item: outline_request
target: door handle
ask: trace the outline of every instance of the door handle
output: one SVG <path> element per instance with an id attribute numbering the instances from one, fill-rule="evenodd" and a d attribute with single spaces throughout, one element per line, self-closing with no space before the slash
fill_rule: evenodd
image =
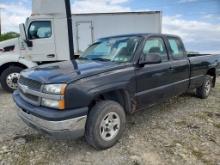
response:
<path id="1" fill-rule="evenodd" d="M 50 54 L 46 56 L 49 58 L 55 58 L 55 55 L 54 54 Z"/>

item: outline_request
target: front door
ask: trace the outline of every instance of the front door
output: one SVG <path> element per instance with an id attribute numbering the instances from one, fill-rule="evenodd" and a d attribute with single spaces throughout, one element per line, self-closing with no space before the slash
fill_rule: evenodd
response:
<path id="1" fill-rule="evenodd" d="M 32 41 L 33 45 L 32 47 L 28 47 L 25 54 L 30 57 L 32 61 L 56 61 L 56 52 L 55 47 L 54 36 L 52 28 L 52 23 L 53 22 L 44 20 L 40 21 L 39 20 L 37 21 L 32 21 L 29 26 L 28 29 L 27 36 L 30 41 Z"/>
<path id="2" fill-rule="evenodd" d="M 150 105 L 162 100 L 166 97 L 167 89 L 172 80 L 170 79 L 171 75 L 170 68 L 171 68 L 171 64 L 169 60 L 168 55 L 163 38 L 157 37 L 153 37 L 151 38 L 146 40 L 142 52 L 143 56 L 147 56 L 151 54 L 156 54 L 160 55 L 162 59 L 162 63 L 156 64 L 148 64 L 143 67 L 137 68 L 136 70 L 137 90 L 136 94 L 136 98 L 138 102 L 138 108 L 142 108 L 146 106 L 150 106 Z"/>
<path id="3" fill-rule="evenodd" d="M 79 53 L 84 52 L 86 48 L 87 48 L 93 43 L 92 26 L 92 22 L 88 22 L 90 21 L 86 22 L 77 22 L 77 39 L 78 51 Z"/>

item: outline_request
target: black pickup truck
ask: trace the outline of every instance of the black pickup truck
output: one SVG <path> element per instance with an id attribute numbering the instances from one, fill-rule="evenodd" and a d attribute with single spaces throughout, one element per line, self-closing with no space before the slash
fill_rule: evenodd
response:
<path id="1" fill-rule="evenodd" d="M 121 136 L 125 128 L 126 120 L 126 114 L 131 114 L 137 111 L 141 110 L 170 98 L 181 94 L 189 90 L 196 89 L 196 95 L 200 98 L 204 99 L 208 97 L 211 88 L 215 86 L 216 78 L 220 73 L 220 55 L 196 55 L 188 56 L 180 38 L 172 35 L 150 34 L 134 34 L 132 35 L 127 35 L 102 38 L 88 48 L 79 59 L 73 61 L 63 62 L 41 66 L 23 71 L 20 78 L 18 90 L 14 92 L 13 96 L 14 100 L 18 107 L 18 113 L 21 119 L 30 126 L 53 137 L 60 138 L 77 138 L 84 135 L 89 144 L 98 149 L 105 149 L 114 145 Z"/>

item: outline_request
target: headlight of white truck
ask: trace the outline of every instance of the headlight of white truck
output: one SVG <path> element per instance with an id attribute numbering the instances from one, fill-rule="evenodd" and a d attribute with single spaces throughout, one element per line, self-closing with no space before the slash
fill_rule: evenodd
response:
<path id="1" fill-rule="evenodd" d="M 60 96 L 60 100 L 54 99 L 43 97 L 41 103 L 42 106 L 53 108 L 63 110 L 65 109 L 65 105 L 64 96 L 66 85 L 67 84 L 48 84 L 50 85 L 45 85 L 43 88 L 43 93 L 45 93 L 51 95 L 55 95 Z"/>

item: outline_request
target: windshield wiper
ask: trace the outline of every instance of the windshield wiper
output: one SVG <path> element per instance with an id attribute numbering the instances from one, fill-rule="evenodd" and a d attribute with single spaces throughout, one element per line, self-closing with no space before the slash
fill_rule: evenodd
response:
<path id="1" fill-rule="evenodd" d="M 102 61 L 106 62 L 111 61 L 110 59 L 100 58 L 93 58 L 92 60 Z"/>

